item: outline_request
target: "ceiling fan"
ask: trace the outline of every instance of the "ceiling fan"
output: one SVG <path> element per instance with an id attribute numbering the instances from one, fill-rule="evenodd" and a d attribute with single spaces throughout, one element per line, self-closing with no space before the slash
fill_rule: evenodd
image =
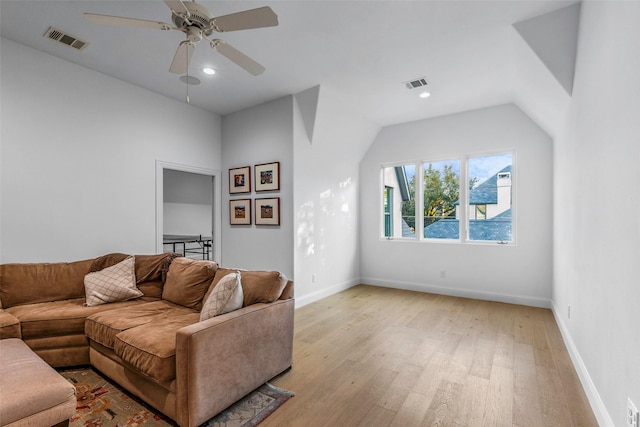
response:
<path id="1" fill-rule="evenodd" d="M 254 76 L 262 74 L 265 70 L 263 66 L 220 39 L 210 39 L 209 36 L 214 32 L 223 32 L 277 26 L 279 19 L 269 6 L 244 11 L 218 17 L 214 17 L 210 11 L 194 1 L 186 2 L 179 0 L 163 0 L 171 10 L 171 20 L 173 25 L 161 22 L 133 18 L 87 13 L 83 14 L 91 23 L 165 30 L 179 30 L 186 34 L 186 39 L 179 44 L 170 67 L 169 72 L 177 74 L 188 74 L 188 66 L 196 44 L 202 40 L 208 41 L 211 47 L 241 67 Z"/>

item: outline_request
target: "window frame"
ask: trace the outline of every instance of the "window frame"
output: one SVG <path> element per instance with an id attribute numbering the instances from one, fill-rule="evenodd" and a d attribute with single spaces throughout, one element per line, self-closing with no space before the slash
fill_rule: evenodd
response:
<path id="1" fill-rule="evenodd" d="M 510 246 L 517 246 L 517 172 L 517 151 L 514 147 L 502 150 L 495 150 L 471 153 L 463 155 L 427 157 L 427 160 L 411 160 L 380 164 L 380 181 L 379 192 L 381 199 L 381 213 L 378 217 L 382 222 L 381 227 L 380 240 L 392 241 L 417 242 L 451 244 L 491 245 Z M 511 241 L 487 240 L 470 240 L 469 231 L 470 211 L 469 166 L 470 159 L 494 156 L 511 154 Z M 458 214 L 459 226 L 459 239 L 424 237 L 424 231 L 418 232 L 417 222 L 424 224 L 424 165 L 442 161 L 460 161 L 459 190 L 459 200 L 465 202 L 463 207 L 461 202 Z M 401 166 L 410 165 L 415 166 L 415 175 L 420 178 L 415 180 L 416 187 L 415 192 L 415 205 L 416 231 L 413 237 L 385 236 L 385 215 L 383 195 L 385 190 L 384 175 L 385 168 Z M 485 220 L 487 207 L 485 203 Z"/>
<path id="2" fill-rule="evenodd" d="M 392 237 L 393 221 L 393 195 L 394 197 L 393 187 L 387 185 L 383 185 L 385 194 L 383 197 L 383 215 L 384 219 L 383 228 L 384 237 L 387 238 Z"/>
<path id="3" fill-rule="evenodd" d="M 394 240 L 411 241 L 415 241 L 418 233 L 416 232 L 416 236 L 409 237 L 397 236 L 386 236 L 385 221 L 385 203 L 384 196 L 382 196 L 380 205 L 381 213 L 378 217 L 383 219 L 380 225 L 380 239 L 389 241 Z M 381 165 L 380 170 L 379 188 L 381 189 L 383 194 L 387 186 L 385 182 L 385 169 L 389 168 L 402 167 L 408 165 L 412 165 L 415 167 L 416 175 L 418 174 L 418 164 L 413 161 L 399 161 L 395 162 L 385 163 Z M 414 204 L 418 204 L 418 200 L 422 201 L 422 197 L 416 192 Z M 391 220 L 392 218 L 391 228 L 393 231 L 393 221 L 394 215 L 391 211 Z M 414 211 L 415 218 L 417 219 L 417 211 Z M 403 218 L 401 214 L 399 218 Z"/>

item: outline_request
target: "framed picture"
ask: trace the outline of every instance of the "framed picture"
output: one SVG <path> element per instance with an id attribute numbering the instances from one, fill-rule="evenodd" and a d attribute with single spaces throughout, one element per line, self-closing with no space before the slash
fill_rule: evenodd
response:
<path id="1" fill-rule="evenodd" d="M 230 225 L 251 225 L 251 199 L 239 199 L 237 200 L 230 200 L 229 204 L 230 210 L 229 214 L 230 216 Z"/>
<path id="2" fill-rule="evenodd" d="M 255 165 L 256 187 L 256 192 L 263 191 L 271 191 L 280 189 L 279 162 L 268 163 Z"/>
<path id="3" fill-rule="evenodd" d="M 280 197 L 274 198 L 265 198 L 255 199 L 255 225 L 280 225 Z"/>
<path id="4" fill-rule="evenodd" d="M 246 166 L 232 169 L 229 169 L 229 194 L 244 193 L 251 193 L 251 179 L 250 166 Z"/>

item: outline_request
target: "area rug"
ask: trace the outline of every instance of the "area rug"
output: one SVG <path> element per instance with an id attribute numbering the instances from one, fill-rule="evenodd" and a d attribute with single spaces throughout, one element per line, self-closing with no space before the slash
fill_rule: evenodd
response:
<path id="1" fill-rule="evenodd" d="M 144 426 L 175 427 L 175 423 L 154 409 L 128 394 L 118 386 L 110 382 L 97 372 L 90 368 L 59 370 L 60 374 L 76 386 L 77 394 L 77 405 L 76 414 L 70 421 L 70 427 L 83 427 L 98 426 L 105 427 Z M 257 425 L 295 394 L 266 383 L 201 426 L 202 427 L 253 427 Z"/>

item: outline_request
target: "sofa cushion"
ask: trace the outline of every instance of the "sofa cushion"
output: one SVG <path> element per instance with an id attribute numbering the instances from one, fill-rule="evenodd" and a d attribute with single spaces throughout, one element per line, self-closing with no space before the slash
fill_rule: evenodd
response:
<path id="1" fill-rule="evenodd" d="M 167 278 L 163 289 L 162 298 L 180 305 L 197 310 L 201 310 L 203 298 L 208 289 L 213 279 L 217 269 L 217 264 L 212 261 L 194 260 L 182 257 L 173 259 L 167 273 Z"/>
<path id="2" fill-rule="evenodd" d="M 117 264 L 121 262 L 130 256 L 130 255 L 122 253 L 110 253 L 99 257 L 94 260 L 93 261 L 90 267 L 90 272 L 96 272 L 112 266 Z"/>
<path id="3" fill-rule="evenodd" d="M 116 308 L 144 303 L 144 300 L 133 300 L 90 307 L 84 306 L 85 298 L 80 298 L 69 300 L 16 306 L 5 310 L 20 320 L 21 332 L 23 339 L 38 338 L 50 336 L 60 336 L 74 334 L 84 334 L 85 319 L 95 313 Z"/>
<path id="4" fill-rule="evenodd" d="M 104 346 L 113 349 L 116 335 L 125 330 L 135 327 L 159 321 L 163 321 L 168 318 L 180 315 L 194 313 L 194 310 L 174 304 L 168 301 L 163 300 L 109 310 L 97 313 L 87 317 L 85 324 L 85 333 L 87 337 Z"/>
<path id="5" fill-rule="evenodd" d="M 276 271 L 250 271 L 234 269 L 220 268 L 216 271 L 216 275 L 212 284 L 212 289 L 214 289 L 218 282 L 226 275 L 230 273 L 240 271 L 241 273 L 241 284 L 243 289 L 244 299 L 243 305 L 248 306 L 257 303 L 270 303 L 276 301 L 282 293 L 288 281 L 286 276 Z"/>
<path id="6" fill-rule="evenodd" d="M 200 315 L 201 321 L 226 313 L 239 309 L 243 306 L 243 293 L 241 283 L 241 277 L 240 272 L 227 274 L 219 281 L 204 303 Z"/>
<path id="7" fill-rule="evenodd" d="M 15 338 L 21 338 L 20 321 L 14 316 L 4 310 L 0 309 L 0 339 Z"/>
<path id="8" fill-rule="evenodd" d="M 131 256 L 117 264 L 86 275 L 84 280 L 86 293 L 86 306 L 93 306 L 112 302 L 129 300 L 143 296 L 143 293 L 136 287 L 135 272 L 134 268 L 135 258 Z"/>
<path id="9" fill-rule="evenodd" d="M 145 255 L 135 255 L 135 272 L 137 287 L 147 296 L 161 298 L 163 286 L 171 260 L 181 255 L 174 253 L 161 253 L 163 254 Z M 103 269 L 114 265 L 126 259 L 129 255 L 122 253 L 112 253 L 101 256 L 95 259 L 90 268 L 91 272 L 99 271 Z"/>
<path id="10" fill-rule="evenodd" d="M 180 328 L 199 322 L 199 313 L 193 313 L 175 316 L 129 329 L 117 334 L 114 343 L 114 352 L 126 363 L 148 376 L 160 382 L 174 380 L 176 373 L 176 333 Z"/>
<path id="11" fill-rule="evenodd" d="M 80 298 L 85 296 L 84 283 L 84 277 L 88 272 L 93 259 L 81 261 L 66 263 L 41 263 L 19 264 L 6 264 L 0 265 L 0 298 L 4 309 L 19 305 Z"/>

